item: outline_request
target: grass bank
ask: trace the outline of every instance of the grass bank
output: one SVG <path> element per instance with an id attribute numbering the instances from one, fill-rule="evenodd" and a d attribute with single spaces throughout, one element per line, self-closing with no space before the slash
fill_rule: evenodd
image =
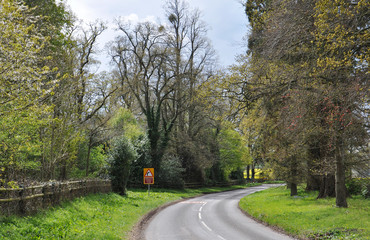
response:
<path id="1" fill-rule="evenodd" d="M 12 217 L 0 217 L 0 239 L 87 239 L 127 239 L 130 231 L 143 215 L 164 204 L 178 199 L 191 197 L 205 193 L 210 193 L 246 187 L 239 184 L 238 186 L 179 190 L 152 189 L 149 197 L 144 189 L 137 189 L 129 191 L 127 198 L 116 194 L 98 194 L 76 199 L 73 201 L 64 203 L 60 206 L 48 210 L 44 210 L 35 216 L 23 217 L 12 216 Z"/>
<path id="2" fill-rule="evenodd" d="M 331 198 L 316 200 L 317 192 L 306 192 L 301 189 L 299 191 L 299 195 L 294 197 L 290 197 L 290 191 L 283 187 L 279 187 L 255 193 L 244 198 L 240 202 L 240 207 L 254 217 L 271 225 L 277 226 L 290 233 L 304 239 L 370 239 L 370 199 L 365 199 L 361 196 L 356 196 L 347 199 L 350 208 L 339 208 L 335 207 L 335 199 Z"/>

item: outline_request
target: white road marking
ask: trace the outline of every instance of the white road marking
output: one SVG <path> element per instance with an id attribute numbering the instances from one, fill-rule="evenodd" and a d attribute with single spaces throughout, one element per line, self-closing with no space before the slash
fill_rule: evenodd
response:
<path id="1" fill-rule="evenodd" d="M 203 207 L 207 202 L 203 202 L 202 206 L 199 208 L 198 216 L 201 221 L 202 219 L 202 218 L 201 214 Z"/>
<path id="2" fill-rule="evenodd" d="M 208 231 L 212 232 L 212 229 L 207 226 L 204 222 L 205 221 L 201 221 L 201 223 L 205 226 L 203 227 L 207 228 Z"/>
<path id="3" fill-rule="evenodd" d="M 198 216 L 202 224 L 208 231 L 213 232 L 213 231 L 203 220 L 202 222 L 202 217 L 201 213 L 203 208 L 207 203 L 208 202 L 203 202 L 202 206 L 199 209 Z M 217 234 L 216 234 L 218 238 L 222 240 L 227 240 L 221 236 Z"/>
<path id="4" fill-rule="evenodd" d="M 226 239 L 219 235 L 217 235 L 220 239 L 225 240 L 226 240 Z"/>

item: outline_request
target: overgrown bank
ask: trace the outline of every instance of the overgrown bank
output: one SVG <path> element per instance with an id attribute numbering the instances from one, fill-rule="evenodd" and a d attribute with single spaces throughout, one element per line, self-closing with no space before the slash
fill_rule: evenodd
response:
<path id="1" fill-rule="evenodd" d="M 370 223 L 369 219 L 370 201 L 360 196 L 355 196 L 347 199 L 349 206 L 347 209 L 343 209 L 335 207 L 335 198 L 317 199 L 317 192 L 306 192 L 302 189 L 298 189 L 298 196 L 290 197 L 290 191 L 284 187 L 280 187 L 255 193 L 244 198 L 240 202 L 240 207 L 252 216 L 273 226 L 277 226 L 281 228 L 285 231 L 304 239 L 367 239 L 370 234 Z"/>
<path id="2" fill-rule="evenodd" d="M 208 193 L 233 189 L 244 187 L 240 186 L 227 187 L 174 190 L 152 189 L 150 196 L 144 189 L 137 189 L 128 191 L 128 197 L 123 197 L 117 194 L 98 194 L 80 198 L 73 201 L 64 203 L 59 207 L 43 211 L 36 215 L 31 217 L 0 217 L 0 239 L 95 239 L 128 239 L 130 231 L 143 215 L 164 204 L 178 199 L 192 197 L 204 193 Z"/>

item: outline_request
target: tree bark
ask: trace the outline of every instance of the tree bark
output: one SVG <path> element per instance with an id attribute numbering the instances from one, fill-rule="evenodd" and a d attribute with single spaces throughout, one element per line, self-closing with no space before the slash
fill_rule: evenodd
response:
<path id="1" fill-rule="evenodd" d="M 335 183 L 336 203 L 337 208 L 338 207 L 342 207 L 347 208 L 348 206 L 346 199 L 346 196 L 345 175 L 344 157 L 343 150 L 343 144 L 339 143 L 338 145 L 337 143 L 336 154 L 336 164 Z"/>
<path id="2" fill-rule="evenodd" d="M 306 191 L 316 191 L 320 190 L 321 180 L 322 180 L 321 177 L 322 176 L 316 175 L 309 173 L 307 177 L 307 182 Z"/>
<path id="3" fill-rule="evenodd" d="M 335 176 L 332 174 L 326 174 L 322 176 L 319 193 L 317 198 L 335 197 Z"/>
<path id="4" fill-rule="evenodd" d="M 92 136 L 90 136 L 88 146 L 88 151 L 86 161 L 86 170 L 85 175 L 87 178 L 89 173 L 90 157 L 92 145 Z"/>
<path id="5" fill-rule="evenodd" d="M 290 188 L 291 192 L 290 190 L 290 196 L 294 196 L 298 195 L 297 186 L 297 184 L 292 182 L 290 184 Z"/>
<path id="6" fill-rule="evenodd" d="M 250 180 L 250 165 L 248 165 L 246 170 L 247 172 L 247 180 Z"/>
<path id="7" fill-rule="evenodd" d="M 252 166 L 251 173 L 251 178 L 253 182 L 255 179 L 255 172 L 254 163 L 252 163 L 252 164 L 251 168 Z"/>

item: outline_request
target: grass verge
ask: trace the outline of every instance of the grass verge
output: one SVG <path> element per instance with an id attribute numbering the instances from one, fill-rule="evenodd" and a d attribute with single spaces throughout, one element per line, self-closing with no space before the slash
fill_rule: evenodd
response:
<path id="1" fill-rule="evenodd" d="M 242 188 L 246 187 L 246 185 L 236 185 L 238 186 L 226 187 L 176 190 L 152 189 L 149 197 L 146 190 L 140 189 L 129 190 L 127 198 L 116 194 L 98 194 L 80 198 L 64 203 L 60 206 L 48 210 L 44 210 L 34 216 L 22 217 L 15 216 L 7 217 L 0 217 L 0 239 L 90 239 L 127 239 L 130 231 L 135 224 L 139 221 L 142 216 L 154 209 L 166 203 L 183 198 L 187 198 L 202 194 Z"/>
<path id="2" fill-rule="evenodd" d="M 277 226 L 289 233 L 304 239 L 370 239 L 370 201 L 360 196 L 356 196 L 347 199 L 350 208 L 339 208 L 335 207 L 335 199 L 331 198 L 316 200 L 317 192 L 306 192 L 301 189 L 299 191 L 299 195 L 294 197 L 290 197 L 290 191 L 283 187 L 278 187 L 255 193 L 244 198 L 240 202 L 240 207 L 250 215 L 270 225 Z"/>

